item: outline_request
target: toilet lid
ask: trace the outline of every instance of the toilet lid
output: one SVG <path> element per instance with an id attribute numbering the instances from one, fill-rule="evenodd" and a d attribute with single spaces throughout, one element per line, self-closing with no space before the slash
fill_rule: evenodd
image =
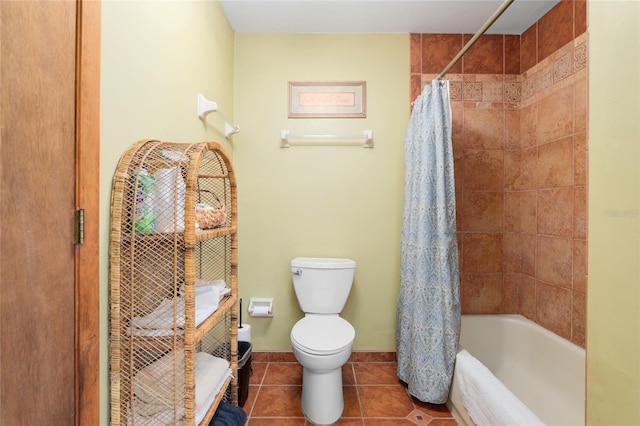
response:
<path id="1" fill-rule="evenodd" d="M 292 341 L 296 343 L 299 348 L 304 351 L 313 354 L 325 354 L 338 352 L 352 344 L 355 337 L 355 331 L 353 327 L 349 322 L 338 316 L 331 316 L 315 315 L 313 316 L 307 316 L 296 323 L 292 329 L 291 334 Z"/>

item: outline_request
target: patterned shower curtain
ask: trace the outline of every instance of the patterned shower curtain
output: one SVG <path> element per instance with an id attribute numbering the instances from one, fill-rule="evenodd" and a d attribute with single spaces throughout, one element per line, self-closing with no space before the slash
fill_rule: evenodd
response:
<path id="1" fill-rule="evenodd" d="M 434 80 L 416 100 L 405 137 L 405 187 L 401 252 L 401 281 L 397 312 L 396 338 L 398 363 L 397 368 L 398 377 L 408 384 L 409 393 L 423 402 L 438 403 L 446 402 L 452 378 L 460 331 L 459 269 L 456 233 L 456 212 L 453 157 L 451 134 L 451 112 L 448 81 Z"/>

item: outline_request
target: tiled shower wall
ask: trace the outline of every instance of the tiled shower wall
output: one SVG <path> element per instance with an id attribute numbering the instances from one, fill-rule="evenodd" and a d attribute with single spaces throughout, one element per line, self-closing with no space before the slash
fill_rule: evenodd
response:
<path id="1" fill-rule="evenodd" d="M 483 35 L 446 77 L 450 81 L 453 121 L 453 138 L 456 184 L 458 237 L 460 252 L 462 313 L 520 313 L 552 331 L 584 347 L 586 318 L 587 192 L 587 66 L 586 5 L 585 1 L 563 0 L 521 35 Z M 412 100 L 442 70 L 472 36 L 468 34 L 411 34 L 411 80 Z"/>

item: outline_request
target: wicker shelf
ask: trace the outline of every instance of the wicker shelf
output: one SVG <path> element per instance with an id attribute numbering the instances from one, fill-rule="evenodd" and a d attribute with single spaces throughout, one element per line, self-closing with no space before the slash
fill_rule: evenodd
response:
<path id="1" fill-rule="evenodd" d="M 111 210 L 110 255 L 110 341 L 111 425 L 161 424 L 208 425 L 220 401 L 237 404 L 237 225 L 235 177 L 229 157 L 223 148 L 215 142 L 188 144 L 144 140 L 135 144 L 122 155 L 113 180 Z M 217 221 L 212 229 L 197 229 L 196 205 L 200 207 L 202 202 L 217 210 L 224 205 L 225 213 L 216 214 Z"/>

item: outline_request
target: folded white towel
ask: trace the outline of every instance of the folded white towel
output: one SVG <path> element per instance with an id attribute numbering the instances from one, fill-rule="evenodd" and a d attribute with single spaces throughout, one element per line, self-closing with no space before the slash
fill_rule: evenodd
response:
<path id="1" fill-rule="evenodd" d="M 457 353 L 454 379 L 460 390 L 461 399 L 471 418 L 479 426 L 519 426 L 544 425 L 544 423 L 477 359 L 464 349 Z"/>
<path id="2" fill-rule="evenodd" d="M 165 330 L 174 328 L 174 308 L 176 319 L 175 327 L 180 328 L 184 328 L 185 317 L 184 308 L 184 298 L 180 297 L 173 299 L 165 299 L 150 313 L 144 316 L 136 316 L 133 320 L 133 325 L 135 329 L 161 329 Z M 195 294 L 195 325 L 196 327 L 217 310 L 220 298 L 220 292 L 218 288 L 210 286 Z"/>
<path id="3" fill-rule="evenodd" d="M 171 352 L 138 372 L 134 378 L 134 408 L 136 424 L 151 421 L 155 424 L 173 424 L 174 414 L 174 397 L 178 403 L 176 417 L 181 420 L 184 416 L 184 408 L 181 402 L 184 398 L 184 356 L 182 351 L 177 351 L 175 355 Z M 202 420 L 212 402 L 217 394 L 221 391 L 225 381 L 231 374 L 228 361 L 200 351 L 195 356 L 195 393 L 196 425 Z"/>

